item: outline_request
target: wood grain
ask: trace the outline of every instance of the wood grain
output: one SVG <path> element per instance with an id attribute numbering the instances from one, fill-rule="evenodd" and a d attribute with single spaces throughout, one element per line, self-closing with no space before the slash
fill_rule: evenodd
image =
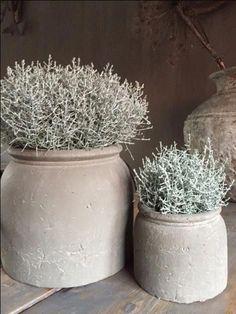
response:
<path id="1" fill-rule="evenodd" d="M 187 305 L 185 304 L 180 304 L 159 300 L 151 296 L 139 287 L 133 278 L 132 271 L 125 269 L 114 276 L 102 281 L 82 287 L 62 290 L 54 295 L 26 310 L 24 313 L 31 314 L 40 314 L 44 313 L 49 314 L 70 314 L 74 313 L 79 314 L 168 314 L 201 314 L 206 313 L 213 314 L 236 314 L 236 204 L 231 203 L 228 207 L 223 210 L 223 216 L 225 220 L 228 232 L 229 262 L 229 276 L 228 285 L 226 289 L 222 294 L 211 300 L 202 303 L 198 302 Z"/>
<path id="2" fill-rule="evenodd" d="M 12 279 L 5 273 L 3 269 L 1 269 L 1 314 L 15 314 L 20 313 L 26 309 L 39 302 L 50 296 L 60 289 L 46 289 L 33 287 L 16 281 Z"/>

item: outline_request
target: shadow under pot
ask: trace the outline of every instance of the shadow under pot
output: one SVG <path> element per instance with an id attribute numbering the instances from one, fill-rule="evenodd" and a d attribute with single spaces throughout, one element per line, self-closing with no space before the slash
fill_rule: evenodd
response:
<path id="1" fill-rule="evenodd" d="M 227 238 L 226 227 L 223 219 L 220 214 L 222 209 L 191 215 L 185 214 L 169 214 L 165 215 L 157 212 L 143 205 L 139 204 L 139 212 L 136 218 L 134 230 L 134 268 L 135 278 L 142 288 L 152 295 L 165 300 L 181 303 L 190 303 L 198 301 L 203 301 L 213 298 L 222 292 L 226 288 L 227 282 Z"/>
<path id="2" fill-rule="evenodd" d="M 127 230 L 132 212 L 132 185 L 129 170 L 119 155 L 122 149 L 119 144 L 101 149 L 62 151 L 42 151 L 9 149 L 11 160 L 4 172 L 2 178 L 2 264 L 4 269 L 12 278 L 25 283 L 40 287 L 59 288 L 85 285 L 111 276 L 123 268 L 125 260 L 125 243 L 128 235 L 132 229 Z"/>

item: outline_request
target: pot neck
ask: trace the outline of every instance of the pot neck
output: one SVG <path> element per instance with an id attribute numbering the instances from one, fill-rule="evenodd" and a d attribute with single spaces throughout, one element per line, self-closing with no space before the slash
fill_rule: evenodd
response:
<path id="1" fill-rule="evenodd" d="M 139 214 L 145 218 L 145 219 L 149 220 L 154 223 L 159 224 L 164 224 L 171 225 L 173 224 L 181 226 L 190 226 L 194 224 L 203 224 L 211 222 L 216 219 L 220 218 L 221 208 L 215 210 L 194 214 L 164 214 L 157 212 L 154 210 L 140 203 L 139 202 L 138 208 L 139 206 Z"/>
<path id="2" fill-rule="evenodd" d="M 85 149 L 79 150 L 57 150 L 59 151 L 53 150 L 30 150 L 26 149 L 24 150 L 12 148 L 10 147 L 8 150 L 9 155 L 17 162 L 38 162 L 42 163 L 59 162 L 72 162 L 91 161 L 104 160 L 113 158 L 117 158 L 122 150 L 122 145 L 113 145 L 111 146 L 102 148 L 86 150 Z"/>
<path id="3" fill-rule="evenodd" d="M 220 93 L 230 91 L 236 91 L 236 66 L 234 67 L 228 68 L 224 70 L 212 73 L 209 77 L 209 78 L 215 82 L 217 90 L 217 93 Z"/>

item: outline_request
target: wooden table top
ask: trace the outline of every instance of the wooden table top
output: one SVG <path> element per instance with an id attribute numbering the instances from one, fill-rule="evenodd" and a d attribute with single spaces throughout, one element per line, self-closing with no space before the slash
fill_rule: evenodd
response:
<path id="1" fill-rule="evenodd" d="M 139 287 L 132 275 L 132 270 L 125 269 L 111 277 L 93 284 L 77 288 L 56 290 L 57 289 L 46 289 L 36 288 L 16 282 L 10 278 L 2 271 L 2 314 L 14 314 L 23 312 L 27 314 L 128 314 L 198 314 L 236 314 L 236 203 L 232 203 L 226 208 L 224 208 L 222 214 L 226 223 L 228 234 L 229 268 L 228 284 L 226 290 L 218 296 L 213 299 L 201 303 L 198 302 L 186 305 L 163 301 L 151 296 Z"/>

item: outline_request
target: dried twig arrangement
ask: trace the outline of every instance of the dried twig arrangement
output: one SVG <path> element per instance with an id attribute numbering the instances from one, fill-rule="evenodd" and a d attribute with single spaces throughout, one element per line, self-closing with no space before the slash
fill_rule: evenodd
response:
<path id="1" fill-rule="evenodd" d="M 207 50 L 214 59 L 220 69 L 226 69 L 222 57 L 220 57 L 210 43 L 209 39 L 204 30 L 197 17 L 202 14 L 208 13 L 221 7 L 226 1 L 217 0 L 219 1 L 186 1 L 182 0 L 172 1 L 174 0 L 166 1 L 141 1 L 139 15 L 139 31 L 143 28 L 148 29 L 150 34 L 154 37 L 154 46 L 159 45 L 165 37 L 171 40 L 178 40 L 181 36 L 181 32 L 184 33 L 183 24 L 190 30 Z M 183 48 L 184 44 L 180 42 L 178 46 L 180 50 Z"/>

